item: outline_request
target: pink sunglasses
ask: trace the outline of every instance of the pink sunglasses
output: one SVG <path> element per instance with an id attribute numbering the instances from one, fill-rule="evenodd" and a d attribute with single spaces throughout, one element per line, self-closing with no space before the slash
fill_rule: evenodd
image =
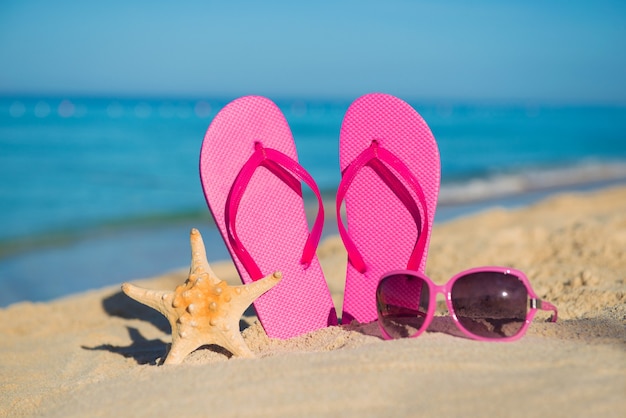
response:
<path id="1" fill-rule="evenodd" d="M 557 322 L 557 309 L 553 304 L 539 299 L 533 290 L 527 277 L 520 271 L 511 268 L 497 267 L 483 267 L 468 270 L 455 275 L 445 285 L 439 286 L 435 284 L 425 275 L 409 270 L 395 271 L 385 274 L 379 281 L 376 292 L 378 319 L 383 335 L 386 339 L 409 338 L 417 337 L 427 329 L 433 319 L 436 307 L 436 297 L 438 293 L 444 294 L 448 309 L 458 329 L 469 338 L 482 341 L 513 341 L 523 337 L 538 309 L 554 311 L 551 321 Z"/>

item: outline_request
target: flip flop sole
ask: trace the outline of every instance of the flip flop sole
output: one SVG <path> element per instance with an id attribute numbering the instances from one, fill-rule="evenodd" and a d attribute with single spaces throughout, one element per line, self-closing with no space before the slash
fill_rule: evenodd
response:
<path id="1" fill-rule="evenodd" d="M 348 262 L 343 309 L 342 322 L 347 323 L 354 320 L 364 323 L 377 320 L 375 291 L 379 279 L 385 272 L 406 268 L 418 235 L 418 226 L 404 204 L 370 167 L 365 166 L 357 174 L 345 195 L 345 209 L 349 235 L 358 249 L 367 267 L 366 273 L 360 273 Z M 427 208 L 427 229 L 421 233 L 428 233 L 425 249 L 418 270 L 423 272 L 425 268 L 428 244 L 433 223 L 440 183 L 440 159 L 436 141 L 425 121 L 409 104 L 393 96 L 375 93 L 360 97 L 347 110 L 340 133 L 340 164 L 342 173 L 350 163 L 375 141 L 402 161 L 416 178 L 424 194 Z"/>
<path id="2" fill-rule="evenodd" d="M 318 259 L 315 256 L 307 268 L 300 263 L 304 246 L 309 233 L 301 190 L 293 189 L 265 167 L 259 167 L 255 171 L 242 197 L 238 208 L 236 225 L 237 235 L 264 275 L 281 270 L 283 278 L 279 284 L 256 300 L 254 304 L 259 318 L 269 337 L 276 338 L 289 338 L 337 323 L 335 309 Z M 225 217 L 227 198 L 238 173 L 255 150 L 255 143 L 259 142 L 266 148 L 275 149 L 297 161 L 297 154 L 291 131 L 280 109 L 269 99 L 256 96 L 246 96 L 231 102 L 218 113 L 207 130 L 202 146 L 200 158 L 200 174 L 203 189 L 207 203 L 228 248 L 243 282 L 248 283 L 253 280 L 242 263 L 237 257 L 229 240 Z"/>

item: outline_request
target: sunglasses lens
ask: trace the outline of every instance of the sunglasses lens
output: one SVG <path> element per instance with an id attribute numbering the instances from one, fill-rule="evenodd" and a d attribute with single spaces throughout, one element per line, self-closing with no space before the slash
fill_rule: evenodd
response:
<path id="1" fill-rule="evenodd" d="M 520 279 L 514 275 L 497 272 L 477 272 L 461 277 L 455 281 L 451 290 L 451 302 L 457 318 L 462 326 L 469 332 L 480 337 L 495 339 L 510 337 L 516 335 L 523 327 L 527 316 L 528 294 L 526 287 Z"/>
<path id="2" fill-rule="evenodd" d="M 380 282 L 377 288 L 377 305 L 379 322 L 388 335 L 395 339 L 413 336 L 421 330 L 426 319 L 430 297 L 428 284 L 422 279 L 413 275 L 398 274 L 385 277 Z"/>

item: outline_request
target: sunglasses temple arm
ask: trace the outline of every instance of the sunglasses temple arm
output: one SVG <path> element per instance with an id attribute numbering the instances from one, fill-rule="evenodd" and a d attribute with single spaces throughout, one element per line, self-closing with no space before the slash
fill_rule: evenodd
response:
<path id="1" fill-rule="evenodd" d="M 550 303 L 545 301 L 541 301 L 540 305 L 540 309 L 546 311 L 550 310 L 554 312 L 550 320 L 552 322 L 556 322 L 557 320 L 558 314 L 556 306 Z"/>

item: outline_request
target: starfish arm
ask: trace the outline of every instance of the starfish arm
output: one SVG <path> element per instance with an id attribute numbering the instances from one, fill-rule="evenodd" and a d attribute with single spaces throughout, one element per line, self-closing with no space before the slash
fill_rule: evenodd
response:
<path id="1" fill-rule="evenodd" d="M 209 276 L 213 278 L 217 277 L 209 265 L 206 255 L 206 251 L 204 243 L 200 233 L 196 228 L 193 228 L 190 233 L 190 240 L 192 257 L 191 260 L 190 273 L 196 274 L 209 273 Z"/>
<path id="2" fill-rule="evenodd" d="M 241 310 L 241 314 L 260 296 L 276 285 L 282 278 L 282 274 L 279 270 L 254 282 L 239 286 L 233 286 L 237 296 L 231 303 L 231 307 Z"/>
<path id="3" fill-rule="evenodd" d="M 254 353 L 250 349 L 245 342 L 239 330 L 239 325 L 237 322 L 236 326 L 232 326 L 228 331 L 224 331 L 220 336 L 219 340 L 217 344 L 225 348 L 235 356 L 247 358 L 251 358 L 255 357 Z"/>
<path id="4" fill-rule="evenodd" d="M 122 286 L 122 291 L 127 295 L 133 299 L 158 311 L 169 319 L 170 309 L 171 311 L 171 304 L 173 297 L 173 292 L 169 291 L 161 291 L 145 289 L 125 282 Z"/>
<path id="5" fill-rule="evenodd" d="M 180 338 L 175 340 L 174 340 L 165 360 L 163 364 L 178 364 L 182 363 L 186 356 L 204 344 L 198 343 L 196 339 L 184 338 Z"/>

